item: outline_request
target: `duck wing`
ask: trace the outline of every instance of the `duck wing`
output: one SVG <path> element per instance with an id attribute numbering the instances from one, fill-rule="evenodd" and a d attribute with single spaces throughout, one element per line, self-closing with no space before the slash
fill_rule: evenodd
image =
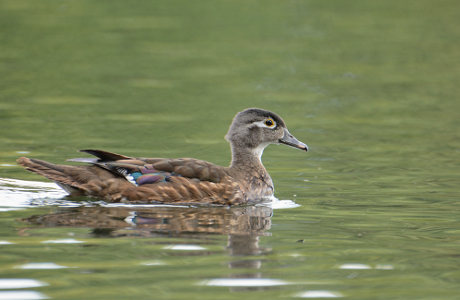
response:
<path id="1" fill-rule="evenodd" d="M 206 161 L 190 158 L 180 158 L 176 159 L 162 158 L 135 158 L 122 155 L 101 150 L 80 150 L 81 152 L 90 153 L 99 159 L 72 159 L 69 161 L 88 162 L 101 167 L 117 175 L 125 177 L 134 173 L 151 174 L 161 173 L 166 176 L 180 176 L 201 181 L 207 181 L 216 183 L 220 183 L 222 179 L 228 175 L 225 168 Z"/>
<path id="2" fill-rule="evenodd" d="M 201 160 L 190 158 L 171 159 L 167 158 L 134 158 L 100 150 L 82 150 L 98 158 L 84 161 L 112 173 L 117 180 L 109 180 L 108 185 L 99 181 L 93 181 L 92 186 L 96 184 L 102 187 L 100 194 L 105 198 L 115 202 L 125 199 L 131 203 L 150 202 L 181 202 L 194 203 L 198 202 L 224 204 L 235 204 L 242 200 L 238 184 L 232 181 L 226 168 Z M 97 190 L 97 187 L 88 186 L 90 190 Z M 112 187 L 108 190 L 106 186 Z M 128 186 L 126 181 L 130 182 Z M 119 181 L 124 178 L 123 182 Z M 105 193 L 111 196 L 104 195 Z"/>

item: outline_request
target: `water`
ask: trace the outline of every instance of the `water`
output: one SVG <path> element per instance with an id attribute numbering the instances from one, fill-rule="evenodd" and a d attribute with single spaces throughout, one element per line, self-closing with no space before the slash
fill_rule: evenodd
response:
<path id="1" fill-rule="evenodd" d="M 460 288 L 459 157 L 460 143 L 458 68 L 460 48 L 459 4 L 455 1 L 182 1 L 153 2 L 133 1 L 5 1 L 0 1 L 0 241 L 0 299 L 270 299 L 303 298 L 392 299 L 457 299 Z M 227 166 L 231 154 L 223 138 L 234 114 L 247 107 L 262 107 L 282 114 L 291 132 L 312 149 L 307 153 L 281 146 L 271 146 L 264 152 L 263 161 L 272 176 L 278 200 L 275 204 L 232 208 L 109 205 L 88 199 L 67 199 L 55 185 L 14 165 L 16 157 L 24 155 L 57 162 L 80 155 L 76 149 L 99 148 L 128 155 L 168 157 L 195 157 Z"/>

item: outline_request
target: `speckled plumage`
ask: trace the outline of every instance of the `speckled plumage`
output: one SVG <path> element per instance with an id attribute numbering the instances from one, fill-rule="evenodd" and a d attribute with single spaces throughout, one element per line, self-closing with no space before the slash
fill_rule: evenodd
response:
<path id="1" fill-rule="evenodd" d="M 204 161 L 191 158 L 170 159 L 166 158 L 135 158 L 100 150 L 81 150 L 97 157 L 97 159 L 74 159 L 73 161 L 87 162 L 91 164 L 81 166 L 59 165 L 40 160 L 21 157 L 17 162 L 27 169 L 53 180 L 72 195 L 87 195 L 103 199 L 110 202 L 151 203 L 204 203 L 233 205 L 256 201 L 272 196 L 274 191 L 272 180 L 262 164 L 260 158 L 265 147 L 272 143 L 281 143 L 307 151 L 307 146 L 294 138 L 287 129 L 283 120 L 277 115 L 269 111 L 258 109 L 248 109 L 236 115 L 226 136 L 232 147 L 232 164 L 227 168 Z"/>

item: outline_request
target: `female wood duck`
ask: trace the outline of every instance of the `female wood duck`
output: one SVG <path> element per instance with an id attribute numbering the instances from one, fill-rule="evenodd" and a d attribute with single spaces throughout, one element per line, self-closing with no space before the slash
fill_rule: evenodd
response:
<path id="1" fill-rule="evenodd" d="M 74 159 L 69 161 L 87 162 L 91 164 L 83 166 L 59 165 L 40 160 L 21 157 L 16 161 L 28 170 L 44 176 L 54 181 L 71 195 L 83 195 L 101 198 L 109 202 L 150 203 L 201 203 L 234 205 L 257 201 L 273 196 L 274 188 L 271 178 L 261 162 L 261 158 L 264 148 L 270 144 L 283 144 L 303 150 L 308 151 L 308 147 L 290 134 L 282 118 L 270 111 L 254 108 L 250 108 L 236 114 L 225 138 L 231 144 L 232 159 L 230 167 L 219 166 L 209 162 L 191 158 L 170 159 L 164 158 L 135 158 L 99 150 L 80 150 L 98 157 L 87 159 Z"/>

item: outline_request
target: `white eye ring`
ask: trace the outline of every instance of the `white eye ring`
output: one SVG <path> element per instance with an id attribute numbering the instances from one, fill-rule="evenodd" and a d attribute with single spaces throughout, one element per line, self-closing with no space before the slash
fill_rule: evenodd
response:
<path id="1" fill-rule="evenodd" d="M 264 128 L 275 129 L 277 124 L 276 123 L 272 118 L 268 118 L 268 119 L 266 119 L 262 121 L 254 122 L 253 124 L 257 125 L 259 127 Z M 266 124 L 269 119 L 272 122 L 272 125 L 270 126 Z"/>

